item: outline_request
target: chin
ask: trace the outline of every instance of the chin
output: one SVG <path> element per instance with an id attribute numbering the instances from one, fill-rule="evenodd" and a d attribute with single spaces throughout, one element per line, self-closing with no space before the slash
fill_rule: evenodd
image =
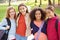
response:
<path id="1" fill-rule="evenodd" d="M 53 17 L 49 17 L 47 18 L 51 18 Z"/>

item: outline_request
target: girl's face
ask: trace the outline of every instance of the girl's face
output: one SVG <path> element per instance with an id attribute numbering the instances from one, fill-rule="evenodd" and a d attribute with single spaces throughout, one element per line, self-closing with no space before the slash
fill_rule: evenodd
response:
<path id="1" fill-rule="evenodd" d="M 54 17 L 54 14 L 51 10 L 47 9 L 46 11 L 47 13 L 47 17 L 50 18 Z"/>
<path id="2" fill-rule="evenodd" d="M 14 17 L 15 16 L 15 12 L 14 9 L 11 9 L 9 13 L 10 17 Z"/>
<path id="3" fill-rule="evenodd" d="M 27 14 L 26 13 L 27 8 L 25 6 L 21 6 L 20 8 L 19 6 L 19 12 L 23 13 L 21 14 L 23 15 Z"/>
<path id="4" fill-rule="evenodd" d="M 40 20 L 41 18 L 41 13 L 38 9 L 35 13 L 35 16 L 36 20 Z"/>

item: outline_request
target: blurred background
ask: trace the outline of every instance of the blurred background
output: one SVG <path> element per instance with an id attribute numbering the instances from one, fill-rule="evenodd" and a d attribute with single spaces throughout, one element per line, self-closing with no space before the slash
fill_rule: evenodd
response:
<path id="1" fill-rule="evenodd" d="M 55 11 L 58 16 L 60 17 L 60 0 L 0 0 L 0 22 L 5 16 L 7 7 L 9 6 L 13 6 L 15 9 L 17 13 L 18 11 L 18 5 L 21 3 L 25 3 L 27 6 L 29 10 L 29 11 L 35 7 L 36 6 L 43 7 L 41 8 L 46 8 L 48 4 L 49 5 L 53 5 L 55 7 Z"/>

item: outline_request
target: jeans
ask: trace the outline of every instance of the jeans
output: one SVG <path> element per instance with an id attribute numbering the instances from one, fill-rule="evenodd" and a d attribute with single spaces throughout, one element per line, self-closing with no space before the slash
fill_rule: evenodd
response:
<path id="1" fill-rule="evenodd" d="M 16 40 L 27 40 L 27 37 L 18 35 L 17 33 L 16 35 Z"/>

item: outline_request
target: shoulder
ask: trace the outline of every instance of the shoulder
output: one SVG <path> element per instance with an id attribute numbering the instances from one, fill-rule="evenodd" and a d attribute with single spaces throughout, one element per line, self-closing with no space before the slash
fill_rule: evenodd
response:
<path id="1" fill-rule="evenodd" d="M 3 22 L 7 22 L 6 18 L 5 18 L 1 21 Z"/>
<path id="2" fill-rule="evenodd" d="M 33 21 L 31 21 L 30 24 L 30 26 L 33 26 Z"/>
<path id="3" fill-rule="evenodd" d="M 30 24 L 33 24 L 33 21 L 31 21 Z"/>
<path id="4" fill-rule="evenodd" d="M 0 24 L 3 25 L 5 25 L 6 24 L 7 26 L 7 22 L 5 17 L 1 22 Z"/>
<path id="5" fill-rule="evenodd" d="M 29 17 L 29 13 L 26 13 L 26 17 Z"/>

